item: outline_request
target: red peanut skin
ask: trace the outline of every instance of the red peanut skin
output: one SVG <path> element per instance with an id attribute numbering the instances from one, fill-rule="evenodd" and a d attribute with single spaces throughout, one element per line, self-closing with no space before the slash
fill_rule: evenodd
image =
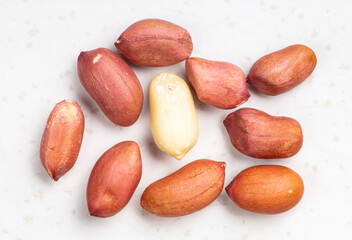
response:
<path id="1" fill-rule="evenodd" d="M 115 45 L 119 52 L 131 62 L 137 65 L 155 67 L 173 65 L 186 59 L 191 55 L 193 48 L 192 38 L 187 30 L 177 25 L 167 21 L 158 19 L 146 19 L 134 23 L 123 32 L 115 43 Z"/>
<path id="2" fill-rule="evenodd" d="M 143 105 L 143 90 L 137 77 L 133 71 L 129 66 L 117 53 L 105 48 L 100 48 L 86 52 L 81 52 L 78 58 L 78 72 L 80 80 L 83 86 L 89 94 L 95 101 L 106 116 L 114 123 L 118 125 L 127 127 L 135 123 L 139 116 Z"/>
<path id="3" fill-rule="evenodd" d="M 306 46 L 302 45 L 293 45 L 264 56 L 254 63 L 249 72 L 247 79 L 248 83 L 250 84 L 260 92 L 269 95 L 279 95 L 292 89 L 303 82 L 313 71 L 317 63 L 317 59 L 313 50 Z"/>
<path id="4" fill-rule="evenodd" d="M 138 185 L 141 178 L 142 170 L 142 165 L 140 152 L 138 144 L 132 141 L 126 141 L 115 145 L 103 154 L 96 163 L 92 171 L 88 182 L 87 191 L 87 202 L 90 215 L 103 218 L 110 217 L 122 210 L 129 202 Z"/>
<path id="5" fill-rule="evenodd" d="M 185 64 L 187 77 L 192 86 L 195 90 L 200 101 L 222 109 L 232 109 L 246 102 L 250 96 L 246 86 L 246 80 L 243 71 L 235 65 L 230 63 L 217 61 L 212 61 L 200 58 L 192 57 L 187 59 Z"/>
<path id="6" fill-rule="evenodd" d="M 155 215 L 163 217 L 175 217 L 187 215 L 202 209 L 214 201 L 220 194 L 223 188 L 225 175 L 225 163 L 204 159 L 191 162 L 177 171 L 153 183 L 146 188 L 141 198 L 141 206 L 147 211 Z"/>
<path id="7" fill-rule="evenodd" d="M 293 156 L 301 149 L 303 142 L 303 135 L 300 123 L 291 118 L 285 117 L 276 117 L 259 110 L 251 108 L 242 108 L 228 115 L 223 122 L 228 132 L 232 144 L 237 150 L 246 155 L 256 158 L 268 159 L 277 158 L 285 158 Z"/>
<path id="8" fill-rule="evenodd" d="M 248 211 L 264 214 L 277 214 L 285 212 L 289 210 L 298 204 L 302 197 L 304 192 L 304 184 L 302 179 L 299 174 L 289 168 L 278 165 L 261 165 L 248 168 L 238 174 L 226 188 L 226 191 L 228 195 L 237 206 Z"/>
<path id="9" fill-rule="evenodd" d="M 40 157 L 42 164 L 51 178 L 56 181 L 72 168 L 76 161 L 79 154 L 80 149 L 83 137 L 85 121 L 83 113 L 80 107 L 76 102 L 64 100 L 56 104 L 49 117 L 43 134 L 40 149 Z M 74 112 L 67 110 L 67 108 L 72 108 Z"/>

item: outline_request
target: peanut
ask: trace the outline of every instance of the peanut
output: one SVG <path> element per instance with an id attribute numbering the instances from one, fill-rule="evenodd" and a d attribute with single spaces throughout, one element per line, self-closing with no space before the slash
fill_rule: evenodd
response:
<path id="1" fill-rule="evenodd" d="M 42 164 L 51 178 L 56 181 L 72 168 L 76 161 L 80 150 L 84 131 L 85 119 L 82 110 L 76 102 L 64 100 L 56 104 L 49 117 L 43 134 L 40 149 L 40 157 Z"/>
<path id="2" fill-rule="evenodd" d="M 163 217 L 176 217 L 186 215 L 200 210 L 212 203 L 220 194 L 223 188 L 225 176 L 225 163 L 205 159 L 201 159 L 192 162 L 166 177 L 159 180 L 153 183 L 146 188 L 141 198 L 141 206 L 149 212 L 155 215 Z"/>
<path id="3" fill-rule="evenodd" d="M 246 155 L 256 158 L 261 158 L 265 159 L 274 158 L 286 158 L 294 155 L 301 149 L 303 142 L 303 135 L 300 123 L 291 118 L 285 117 L 278 117 L 272 116 L 262 111 L 251 108 L 243 108 L 228 115 L 224 121 L 224 124 L 227 130 L 233 145 L 236 149 Z"/>
<path id="4" fill-rule="evenodd" d="M 99 48 L 91 51 L 81 53 L 78 58 L 78 72 L 80 80 L 83 86 L 89 94 L 95 101 L 106 116 L 114 123 L 121 126 L 129 126 L 136 122 L 140 114 L 143 104 L 143 91 L 138 78 L 126 62 L 117 54 L 108 49 L 103 48 Z"/>
<path id="5" fill-rule="evenodd" d="M 124 208 L 129 202 L 139 183 L 142 172 L 142 165 L 140 152 L 138 144 L 132 141 L 126 141 L 115 145 L 103 154 L 96 163 L 89 178 L 87 189 L 87 200 L 89 212 L 92 216 L 101 217 L 103 218 L 113 216 Z"/>
<path id="6" fill-rule="evenodd" d="M 250 96 L 246 86 L 246 81 L 244 73 L 240 68 L 233 64 L 225 62 L 213 61 L 200 58 L 190 57 L 192 58 L 187 59 L 185 64 L 186 68 L 187 78 L 195 90 L 199 100 L 206 103 L 222 109 L 229 109 L 237 107 L 247 101 Z"/>
<path id="7" fill-rule="evenodd" d="M 150 86 L 149 94 L 151 121 L 151 128 L 154 140 L 160 150 L 165 152 L 179 160 L 195 145 L 198 137 L 198 123 L 194 104 L 192 96 L 188 86 L 183 79 L 173 74 L 167 73 L 159 73 L 153 80 Z"/>
<path id="8" fill-rule="evenodd" d="M 193 47 L 191 36 L 188 31 L 181 27 L 168 21 L 157 19 L 146 19 L 137 22 L 130 26 L 123 32 L 115 43 L 115 45 L 119 52 L 131 62 L 137 65 L 144 66 L 166 66 L 178 63 L 188 58 L 191 54 Z"/>
<path id="9" fill-rule="evenodd" d="M 249 72 L 247 79 L 249 84 L 250 84 L 260 92 L 269 95 L 277 95 L 288 91 L 300 84 L 312 73 L 317 63 L 317 59 L 313 50 L 306 46 L 302 45 L 293 45 L 264 56 L 254 63 Z"/>
<path id="10" fill-rule="evenodd" d="M 235 204 L 241 208 L 252 212 L 266 214 L 278 214 L 287 211 L 297 205 L 303 196 L 304 188 L 304 184 L 302 179 L 299 174 L 286 167 L 278 165 L 262 165 L 248 168 L 238 174 L 226 188 L 226 192 Z"/>

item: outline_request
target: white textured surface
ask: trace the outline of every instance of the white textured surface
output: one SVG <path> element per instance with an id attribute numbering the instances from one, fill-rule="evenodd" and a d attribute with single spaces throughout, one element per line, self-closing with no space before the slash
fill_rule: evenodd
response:
<path id="1" fill-rule="evenodd" d="M 19 1 L 1 0 L 0 7 L 1 38 L 0 81 L 1 136 L 0 141 L 0 239 L 8 240 L 47 239 L 277 239 L 352 239 L 352 157 L 351 153 L 352 135 L 352 60 L 352 26 L 352 1 L 117 1 L 41 1 L 27 0 Z M 231 145 L 221 122 L 230 111 L 216 109 L 196 101 L 200 133 L 198 143 L 180 162 L 159 151 L 154 144 L 149 127 L 148 90 L 149 83 L 157 73 L 165 71 L 177 74 L 184 78 L 184 63 L 162 68 L 151 68 L 133 67 L 141 82 L 145 93 L 145 103 L 141 116 L 135 125 L 125 128 L 114 126 L 102 113 L 80 85 L 76 70 L 76 60 L 80 51 L 101 47 L 106 47 L 115 50 L 113 43 L 124 29 L 137 20 L 150 17 L 162 18 L 177 23 L 190 31 L 194 42 L 193 56 L 232 62 L 247 72 L 254 61 L 265 54 L 295 43 L 306 44 L 315 50 L 318 58 L 318 65 L 311 77 L 298 87 L 288 93 L 275 97 L 260 95 L 251 91 L 252 97 L 244 106 L 258 108 L 271 114 L 290 116 L 301 122 L 305 136 L 303 148 L 297 155 L 289 159 L 268 161 L 252 159 L 237 152 Z M 271 216 L 249 213 L 234 206 L 224 191 L 214 203 L 200 212 L 180 218 L 157 218 L 143 211 L 139 205 L 140 196 L 147 185 L 195 159 L 208 158 L 227 161 L 225 186 L 244 168 L 258 164 L 283 164 L 299 172 L 305 181 L 305 194 L 299 205 L 287 213 Z M 137 141 L 141 147 L 143 162 L 143 176 L 135 194 L 126 208 L 117 215 L 108 219 L 90 217 L 86 208 L 85 189 L 90 172 L 95 162 L 103 152 L 116 143 L 128 139 Z M 80 155 L 74 168 L 57 182 L 51 181 L 41 165 L 38 153 L 42 133 L 48 116 L 54 105 L 63 99 L 75 99 L 81 105 L 86 117 L 86 128 Z"/>

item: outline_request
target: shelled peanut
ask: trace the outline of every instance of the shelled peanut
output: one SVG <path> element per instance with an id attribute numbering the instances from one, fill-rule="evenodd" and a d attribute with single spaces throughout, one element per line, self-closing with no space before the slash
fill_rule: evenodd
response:
<path id="1" fill-rule="evenodd" d="M 191 162 L 175 172 L 149 185 L 145 190 L 141 198 L 141 202 L 140 203 L 143 208 L 152 214 L 163 217 L 175 217 L 187 215 L 200 210 L 212 203 L 220 194 L 223 188 L 225 176 L 225 168 L 226 164 L 223 162 L 219 162 L 206 159 L 202 159 Z"/>
<path id="2" fill-rule="evenodd" d="M 223 122 L 228 132 L 232 144 L 237 150 L 246 155 L 256 158 L 268 159 L 273 158 L 286 158 L 294 155 L 301 149 L 303 142 L 303 137 L 302 128 L 297 120 L 287 117 L 280 117 L 272 116 L 262 111 L 251 108 L 242 108 L 228 115 Z"/>
<path id="3" fill-rule="evenodd" d="M 306 46 L 298 44 L 292 45 L 283 49 L 264 56 L 254 63 L 249 72 L 247 79 L 249 84 L 250 84 L 260 92 L 269 95 L 277 95 L 288 91 L 302 83 L 313 71 L 317 63 L 317 59 L 313 50 Z"/>
<path id="4" fill-rule="evenodd" d="M 185 81 L 176 75 L 168 73 L 160 73 L 151 82 L 149 93 L 150 113 L 152 134 L 155 142 L 159 149 L 165 152 L 179 160 L 194 146 L 198 138 L 198 122 L 194 102 L 189 88 Z"/>
<path id="5" fill-rule="evenodd" d="M 49 117 L 43 134 L 40 149 L 40 157 L 42 164 L 51 178 L 56 181 L 73 167 L 77 159 L 80 150 L 83 137 L 85 121 L 83 113 L 79 105 L 73 101 L 64 100 L 56 104 Z"/>
<path id="6" fill-rule="evenodd" d="M 92 216 L 101 217 L 109 217 L 114 215 L 123 209 L 127 205 L 140 181 L 142 172 L 142 164 L 140 150 L 138 144 L 132 141 L 126 141 L 115 145 L 103 154 L 96 163 L 89 178 L 87 189 L 87 202 L 89 211 Z"/>
<path id="7" fill-rule="evenodd" d="M 302 178 L 295 172 L 289 168 L 278 165 L 262 165 L 248 168 L 239 173 L 226 188 L 226 192 L 236 205 L 246 210 L 253 212 L 265 214 L 278 214 L 287 211 L 297 205 L 303 196 L 304 186 Z"/>
<path id="8" fill-rule="evenodd" d="M 114 123 L 121 126 L 129 126 L 136 122 L 140 114 L 143 104 L 143 90 L 137 77 L 128 64 L 116 53 L 106 48 L 99 48 L 86 52 L 82 52 L 78 58 L 78 73 L 81 83 L 88 93 L 95 101 L 106 116 Z"/>
<path id="9" fill-rule="evenodd" d="M 144 19 L 133 24 L 123 32 L 115 43 L 115 45 L 119 52 L 131 62 L 137 65 L 144 66 L 150 66 L 154 67 L 161 66 L 166 66 L 178 63 L 188 58 L 191 54 L 193 49 L 193 45 L 191 37 L 187 30 L 173 23 L 159 19 Z"/>
<path id="10" fill-rule="evenodd" d="M 234 108 L 246 102 L 250 96 L 246 86 L 246 80 L 243 71 L 235 65 L 230 63 L 217 61 L 212 61 L 200 58 L 192 57 L 187 59 L 185 65 L 187 78 L 193 87 L 200 101 L 201 101 L 219 108 L 226 109 Z"/>

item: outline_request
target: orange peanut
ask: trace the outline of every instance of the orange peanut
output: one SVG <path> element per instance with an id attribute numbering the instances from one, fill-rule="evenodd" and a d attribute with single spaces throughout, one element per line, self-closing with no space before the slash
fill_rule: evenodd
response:
<path id="1" fill-rule="evenodd" d="M 43 134 L 40 149 L 40 157 L 42 164 L 51 178 L 56 181 L 72 168 L 76 161 L 80 150 L 84 131 L 85 120 L 82 110 L 76 102 L 64 100 L 56 104 L 49 117 Z"/>
<path id="2" fill-rule="evenodd" d="M 260 92 L 269 95 L 277 95 L 288 91 L 300 84 L 312 73 L 317 63 L 317 59 L 313 50 L 306 46 L 296 44 L 264 56 L 254 63 L 249 72 L 247 79 L 249 84 L 250 84 Z"/>
<path id="3" fill-rule="evenodd" d="M 168 176 L 153 183 L 146 188 L 141 198 L 141 202 L 140 203 L 143 208 L 152 214 L 163 217 L 174 217 L 186 215 L 198 211 L 212 203 L 220 194 L 223 188 L 225 175 L 225 163 L 205 159 L 201 159 L 190 163 Z"/>
<path id="4" fill-rule="evenodd" d="M 278 214 L 287 211 L 297 205 L 304 193 L 304 184 L 302 179 L 299 174 L 289 168 L 278 165 L 262 165 L 248 168 L 238 174 L 226 188 L 226 192 L 235 204 L 241 208 L 252 212 L 266 214 Z"/>

